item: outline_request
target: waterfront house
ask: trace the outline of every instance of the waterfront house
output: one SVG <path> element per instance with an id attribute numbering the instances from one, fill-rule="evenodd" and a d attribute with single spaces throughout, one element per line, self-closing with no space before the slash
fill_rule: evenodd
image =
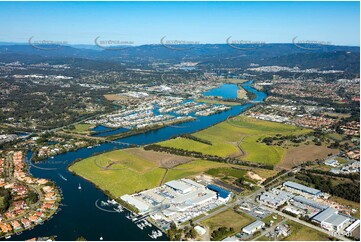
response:
<path id="1" fill-rule="evenodd" d="M 45 217 L 44 213 L 39 211 L 38 211 L 34 214 L 36 214 L 36 216 L 43 218 Z"/>
<path id="2" fill-rule="evenodd" d="M 16 220 L 10 222 L 12 226 L 15 231 L 17 230 L 21 230 L 22 228 L 21 224 Z"/>
<path id="3" fill-rule="evenodd" d="M 0 228 L 2 232 L 6 234 L 7 233 L 12 231 L 12 226 L 11 228 L 10 224 L 6 223 L 0 223 Z"/>
<path id="4" fill-rule="evenodd" d="M 41 178 L 42 179 L 38 179 L 37 182 L 38 184 L 43 185 L 47 183 L 48 181 L 48 180 Z"/>
<path id="5" fill-rule="evenodd" d="M 22 217 L 21 222 L 23 225 L 25 229 L 26 227 L 26 229 L 30 227 L 31 225 L 31 221 L 25 218 L 23 218 Z"/>
<path id="6" fill-rule="evenodd" d="M 30 221 L 34 223 L 38 223 L 42 221 L 41 218 L 40 218 L 36 215 L 34 214 L 30 216 L 29 219 Z"/>

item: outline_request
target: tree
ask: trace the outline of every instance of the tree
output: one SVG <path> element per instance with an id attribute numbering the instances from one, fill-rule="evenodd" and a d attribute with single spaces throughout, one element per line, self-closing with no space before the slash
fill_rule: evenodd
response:
<path id="1" fill-rule="evenodd" d="M 191 238 L 193 238 L 193 239 L 197 237 L 198 233 L 197 232 L 193 227 L 191 230 Z"/>

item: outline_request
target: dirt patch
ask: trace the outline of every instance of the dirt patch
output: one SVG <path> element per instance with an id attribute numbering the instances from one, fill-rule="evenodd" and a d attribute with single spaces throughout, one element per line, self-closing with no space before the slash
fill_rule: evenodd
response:
<path id="1" fill-rule="evenodd" d="M 237 90 L 237 98 L 240 99 L 244 99 L 246 97 L 247 93 L 242 87 L 238 87 L 241 89 Z"/>
<path id="2" fill-rule="evenodd" d="M 130 153 L 141 158 L 151 161 L 155 163 L 160 167 L 169 169 L 182 164 L 187 163 L 193 160 L 193 158 L 174 155 L 162 152 L 151 151 L 147 151 L 141 148 L 134 148 L 126 150 Z"/>
<path id="3" fill-rule="evenodd" d="M 261 183 L 265 180 L 267 179 L 263 178 L 257 174 L 251 171 L 248 171 L 247 174 L 251 179 L 257 181 L 259 183 Z"/>
<path id="4" fill-rule="evenodd" d="M 337 149 L 330 149 L 325 146 L 307 145 L 303 145 L 305 146 L 301 146 L 289 149 L 286 153 L 281 162 L 281 163 L 278 164 L 277 168 L 288 169 L 289 169 L 306 161 L 314 161 L 318 159 L 323 159 L 327 158 L 330 153 L 335 154 L 339 152 L 339 150 Z"/>
<path id="5" fill-rule="evenodd" d="M 122 95 L 114 94 L 105 94 L 104 96 L 107 100 L 112 101 L 128 100 L 134 99 L 133 98 Z"/>
<path id="6" fill-rule="evenodd" d="M 213 183 L 214 179 L 212 176 L 204 174 L 200 175 L 199 175 L 195 177 L 197 181 L 198 180 L 199 182 L 199 180 L 203 181 L 202 180 L 206 182 L 207 183 Z"/>

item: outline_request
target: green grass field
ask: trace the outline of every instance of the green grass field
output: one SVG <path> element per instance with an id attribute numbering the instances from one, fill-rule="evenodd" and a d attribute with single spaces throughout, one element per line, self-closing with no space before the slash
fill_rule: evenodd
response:
<path id="1" fill-rule="evenodd" d="M 194 133 L 193 135 L 202 139 L 210 141 L 213 145 L 209 145 L 192 140 L 181 138 L 173 139 L 158 143 L 163 146 L 201 152 L 205 154 L 216 155 L 223 157 L 236 156 L 241 156 L 242 160 L 272 165 L 279 163 L 285 155 L 286 149 L 278 146 L 272 145 L 269 146 L 263 143 L 256 141 L 262 138 L 278 134 L 285 135 L 298 135 L 311 132 L 311 130 L 290 125 L 258 120 L 241 116 L 238 116 L 201 131 Z"/>
<path id="2" fill-rule="evenodd" d="M 154 158 L 150 156 L 146 158 L 136 155 L 136 148 L 112 151 L 88 158 L 75 163 L 69 167 L 69 170 L 99 186 L 103 190 L 107 190 L 114 196 L 119 196 L 125 194 L 129 194 L 159 186 L 166 171 L 165 169 L 159 167 L 159 162 Z M 191 176 L 201 174 L 210 169 L 219 168 L 228 166 L 228 164 L 203 160 L 195 160 L 193 161 L 179 165 L 174 168 L 168 170 L 163 182 L 165 182 L 176 179 L 179 179 Z M 109 166 L 111 167 L 108 169 L 103 169 Z"/>
<path id="3" fill-rule="evenodd" d="M 76 124 L 75 126 L 74 124 L 74 129 L 68 130 L 72 133 L 75 133 L 87 135 L 91 134 L 91 130 L 89 130 L 95 127 L 95 125 L 91 124 Z"/>
<path id="4" fill-rule="evenodd" d="M 246 175 L 247 171 L 245 170 L 241 170 L 235 169 L 231 167 L 223 167 L 219 168 L 213 168 L 205 172 L 208 174 L 214 177 L 218 177 L 231 176 L 237 178 L 242 178 Z"/>
<path id="5" fill-rule="evenodd" d="M 300 224 L 292 221 L 287 221 L 288 226 L 289 225 L 292 232 L 290 236 L 287 237 L 283 240 L 290 241 L 326 241 L 330 240 L 327 238 L 330 237 L 326 234 Z"/>
<path id="6" fill-rule="evenodd" d="M 94 183 L 102 189 L 109 191 L 112 195 L 117 197 L 124 194 L 128 194 L 158 186 L 166 170 L 158 167 L 154 162 L 139 157 L 132 154 L 126 150 L 117 150 L 91 157 L 75 163 L 69 167 L 69 170 L 77 174 Z M 118 162 L 110 167 L 115 170 L 101 168 L 110 164 L 112 162 Z"/>
<path id="7" fill-rule="evenodd" d="M 228 228 L 233 227 L 236 233 L 241 231 L 243 229 L 242 228 L 255 221 L 256 219 L 246 214 L 239 214 L 231 209 L 229 209 L 216 215 L 201 222 L 201 224 L 210 228 L 210 232 L 218 228 L 223 226 L 228 227 Z"/>
<path id="8" fill-rule="evenodd" d="M 200 174 L 210 169 L 214 169 L 222 167 L 227 167 L 228 165 L 224 163 L 215 162 L 203 160 L 197 160 L 184 164 L 178 166 L 173 169 L 168 170 L 168 172 L 165 178 L 165 182 L 172 180 L 179 179 L 183 178 Z"/>

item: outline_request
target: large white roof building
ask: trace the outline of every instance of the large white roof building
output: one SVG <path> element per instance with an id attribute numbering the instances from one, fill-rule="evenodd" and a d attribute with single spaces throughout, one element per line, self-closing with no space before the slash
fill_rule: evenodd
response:
<path id="1" fill-rule="evenodd" d="M 144 213 L 148 211 L 149 210 L 149 206 L 145 203 L 127 194 L 122 196 L 121 195 L 121 199 L 133 206 L 137 208 L 138 209 L 140 213 Z"/>
<path id="2" fill-rule="evenodd" d="M 175 190 L 179 192 L 184 194 L 189 192 L 192 191 L 192 187 L 186 183 L 184 182 L 182 182 L 178 180 L 174 180 L 170 181 L 164 184 L 169 187 L 170 187 Z"/>
<path id="3" fill-rule="evenodd" d="M 265 223 L 259 220 L 256 221 L 248 225 L 242 229 L 243 232 L 247 234 L 253 234 L 261 229 L 265 226 Z"/>

